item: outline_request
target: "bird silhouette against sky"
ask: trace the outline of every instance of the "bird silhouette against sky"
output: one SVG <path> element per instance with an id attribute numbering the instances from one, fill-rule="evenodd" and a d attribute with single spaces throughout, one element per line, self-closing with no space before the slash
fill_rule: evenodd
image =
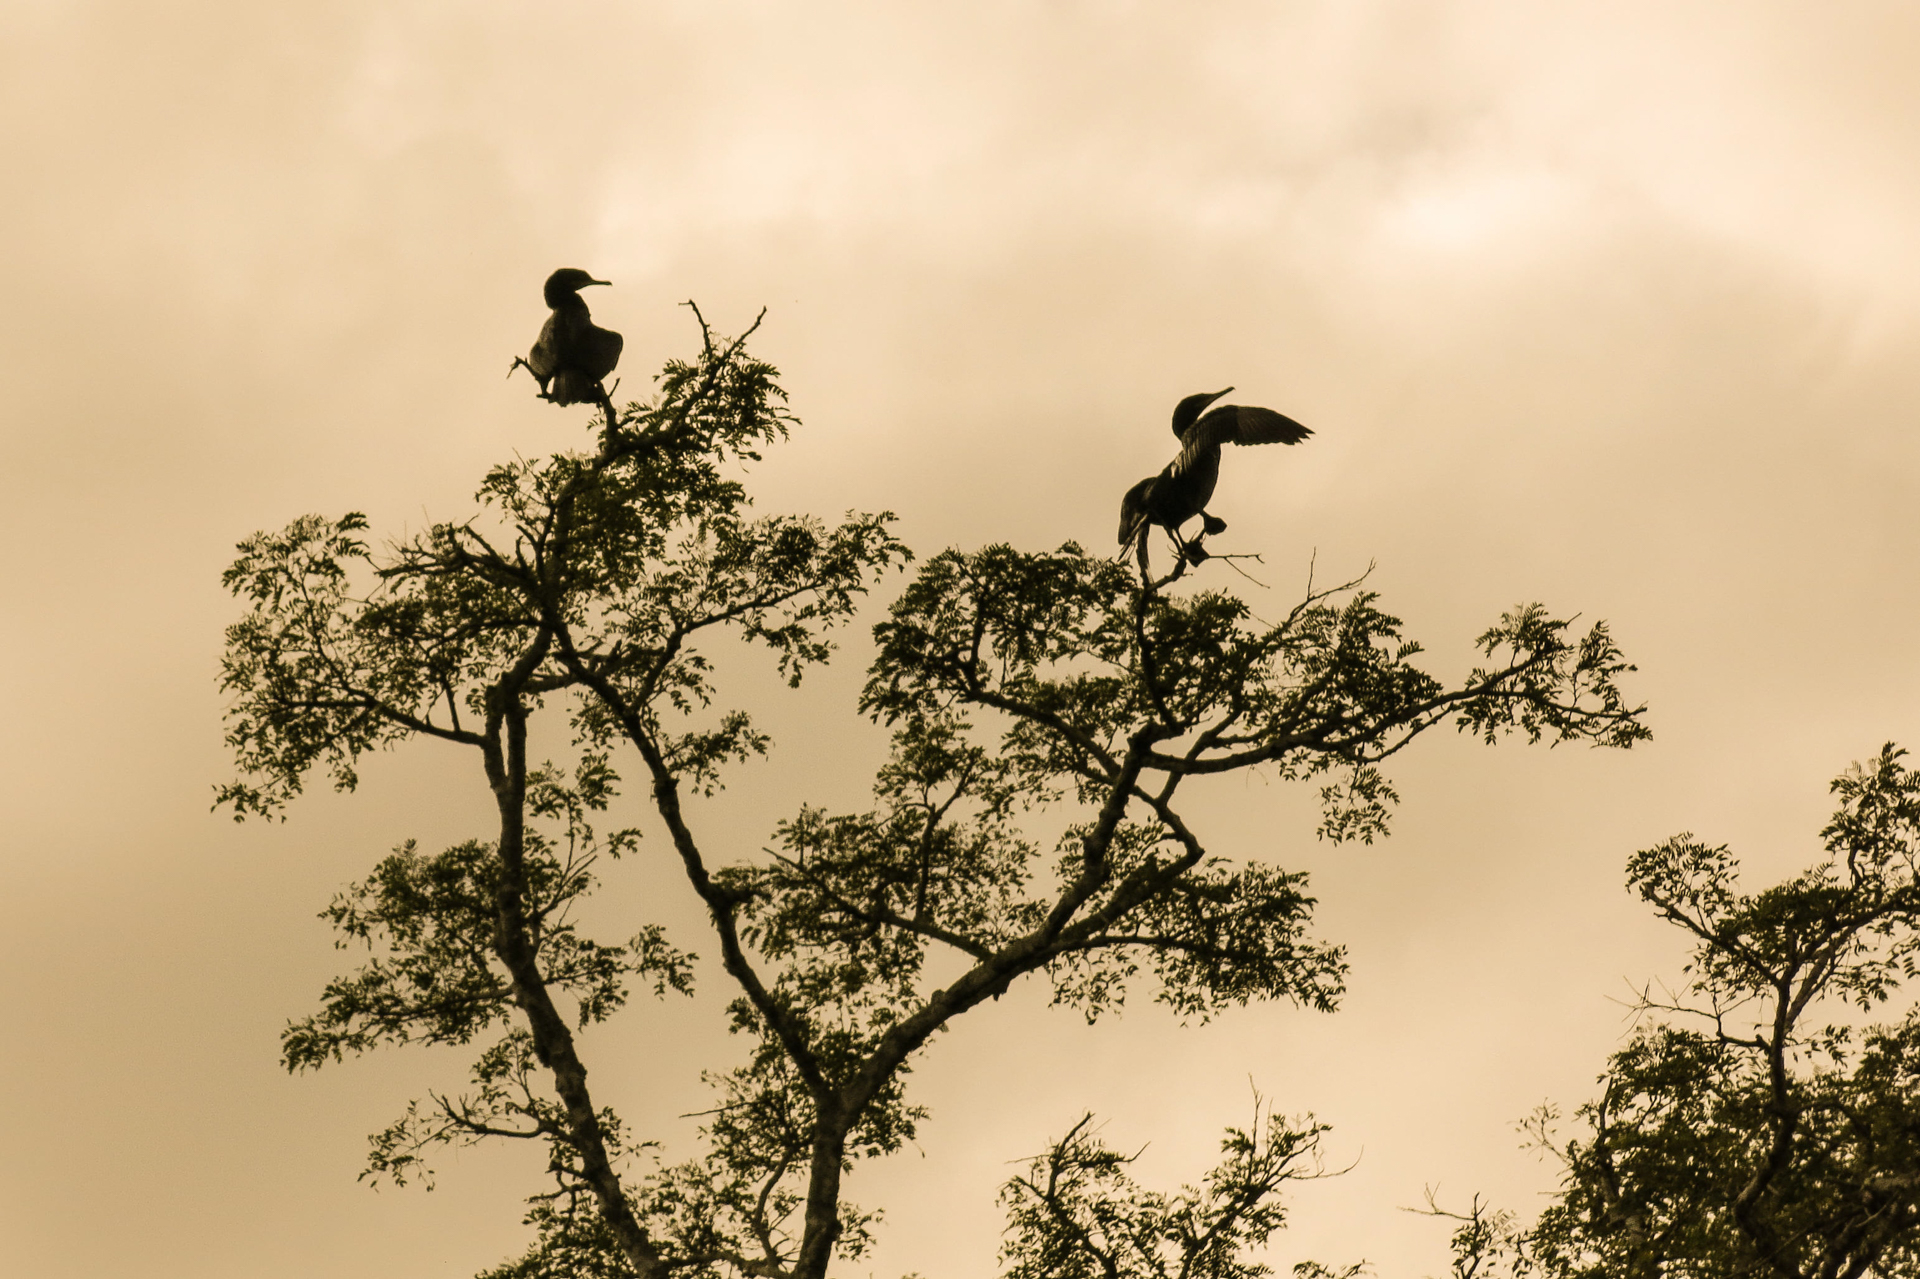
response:
<path id="1" fill-rule="evenodd" d="M 1208 406 L 1234 388 L 1192 395 L 1181 400 L 1172 414 L 1172 430 L 1181 443 L 1181 453 L 1159 473 L 1134 485 L 1123 498 L 1119 535 L 1120 546 L 1137 545 L 1144 566 L 1145 542 L 1150 526 L 1165 527 L 1183 557 L 1195 564 L 1208 557 L 1201 539 L 1224 530 L 1227 523 L 1206 511 L 1217 484 L 1222 445 L 1229 442 L 1242 445 L 1274 443 L 1295 444 L 1311 435 L 1310 429 L 1277 412 L 1259 407 L 1224 405 L 1208 410 Z M 1182 538 L 1178 529 L 1195 516 L 1203 517 L 1203 532 L 1191 541 Z"/>
<path id="2" fill-rule="evenodd" d="M 624 343 L 621 334 L 593 325 L 588 307 L 577 291 L 587 286 L 608 284 L 575 267 L 556 270 L 544 284 L 544 299 L 552 310 L 528 356 L 515 364 L 524 363 L 540 383 L 542 396 L 555 404 L 598 403 L 607 397 L 601 381 L 615 369 Z"/>

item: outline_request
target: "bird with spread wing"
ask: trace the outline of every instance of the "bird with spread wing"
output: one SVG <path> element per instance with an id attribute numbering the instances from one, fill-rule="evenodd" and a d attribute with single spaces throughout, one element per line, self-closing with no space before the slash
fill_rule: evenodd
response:
<path id="1" fill-rule="evenodd" d="M 1225 522 L 1205 510 L 1215 491 L 1223 444 L 1295 444 L 1312 434 L 1308 427 L 1267 408 L 1232 405 L 1208 407 L 1234 388 L 1192 395 L 1181 400 L 1172 414 L 1172 430 L 1181 443 L 1181 452 L 1162 471 L 1135 484 L 1123 497 L 1118 544 L 1136 546 L 1144 567 L 1146 538 L 1151 525 L 1166 529 L 1184 559 L 1196 564 L 1208 557 L 1201 540 L 1226 528 Z M 1190 541 L 1181 537 L 1179 528 L 1196 515 L 1203 518 L 1203 533 Z"/>

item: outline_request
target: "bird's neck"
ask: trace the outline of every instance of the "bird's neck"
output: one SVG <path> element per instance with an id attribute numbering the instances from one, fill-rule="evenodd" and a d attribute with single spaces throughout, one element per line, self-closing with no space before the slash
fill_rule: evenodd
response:
<path id="1" fill-rule="evenodd" d="M 566 290 L 550 290 L 546 292 L 545 299 L 550 308 L 555 311 L 577 311 L 582 314 L 587 313 L 587 305 L 577 292 Z"/>

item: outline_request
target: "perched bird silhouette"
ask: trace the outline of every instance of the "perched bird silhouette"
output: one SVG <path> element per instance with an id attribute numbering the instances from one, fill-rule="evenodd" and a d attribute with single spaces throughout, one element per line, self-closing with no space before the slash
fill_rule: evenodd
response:
<path id="1" fill-rule="evenodd" d="M 1311 435 L 1310 429 L 1277 412 L 1265 408 L 1230 405 L 1207 407 L 1234 388 L 1230 387 L 1220 392 L 1190 395 L 1181 400 L 1172 414 L 1172 429 L 1182 446 L 1179 455 L 1159 473 L 1134 485 L 1122 499 L 1119 545 L 1139 544 L 1144 561 L 1144 542 L 1149 525 L 1166 528 L 1184 557 L 1195 564 L 1207 557 L 1198 537 L 1189 543 L 1179 535 L 1179 527 L 1198 514 L 1204 518 L 1202 537 L 1225 530 L 1225 522 L 1205 511 L 1217 484 L 1222 444 L 1297 443 Z"/>
<path id="2" fill-rule="evenodd" d="M 540 383 L 542 396 L 559 405 L 600 401 L 606 394 L 600 382 L 615 369 L 624 343 L 621 334 L 593 325 L 587 305 L 577 294 L 585 286 L 609 284 L 578 268 L 563 268 L 554 272 L 544 284 L 544 299 L 552 311 L 524 363 Z"/>

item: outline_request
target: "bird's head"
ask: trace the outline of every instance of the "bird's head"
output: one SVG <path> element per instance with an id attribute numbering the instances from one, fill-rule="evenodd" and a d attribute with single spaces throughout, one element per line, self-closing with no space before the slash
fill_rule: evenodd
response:
<path id="1" fill-rule="evenodd" d="M 1215 401 L 1234 390 L 1231 386 L 1219 392 L 1189 395 L 1178 403 L 1172 415 L 1172 429 L 1176 437 L 1184 437 L 1186 431 L 1196 423 L 1204 411 Z"/>
<path id="2" fill-rule="evenodd" d="M 576 268 L 561 268 L 548 277 L 543 290 L 545 301 L 550 308 L 558 307 L 569 296 L 577 293 L 579 289 L 592 285 L 608 285 L 608 281 L 594 279 L 587 271 Z"/>

